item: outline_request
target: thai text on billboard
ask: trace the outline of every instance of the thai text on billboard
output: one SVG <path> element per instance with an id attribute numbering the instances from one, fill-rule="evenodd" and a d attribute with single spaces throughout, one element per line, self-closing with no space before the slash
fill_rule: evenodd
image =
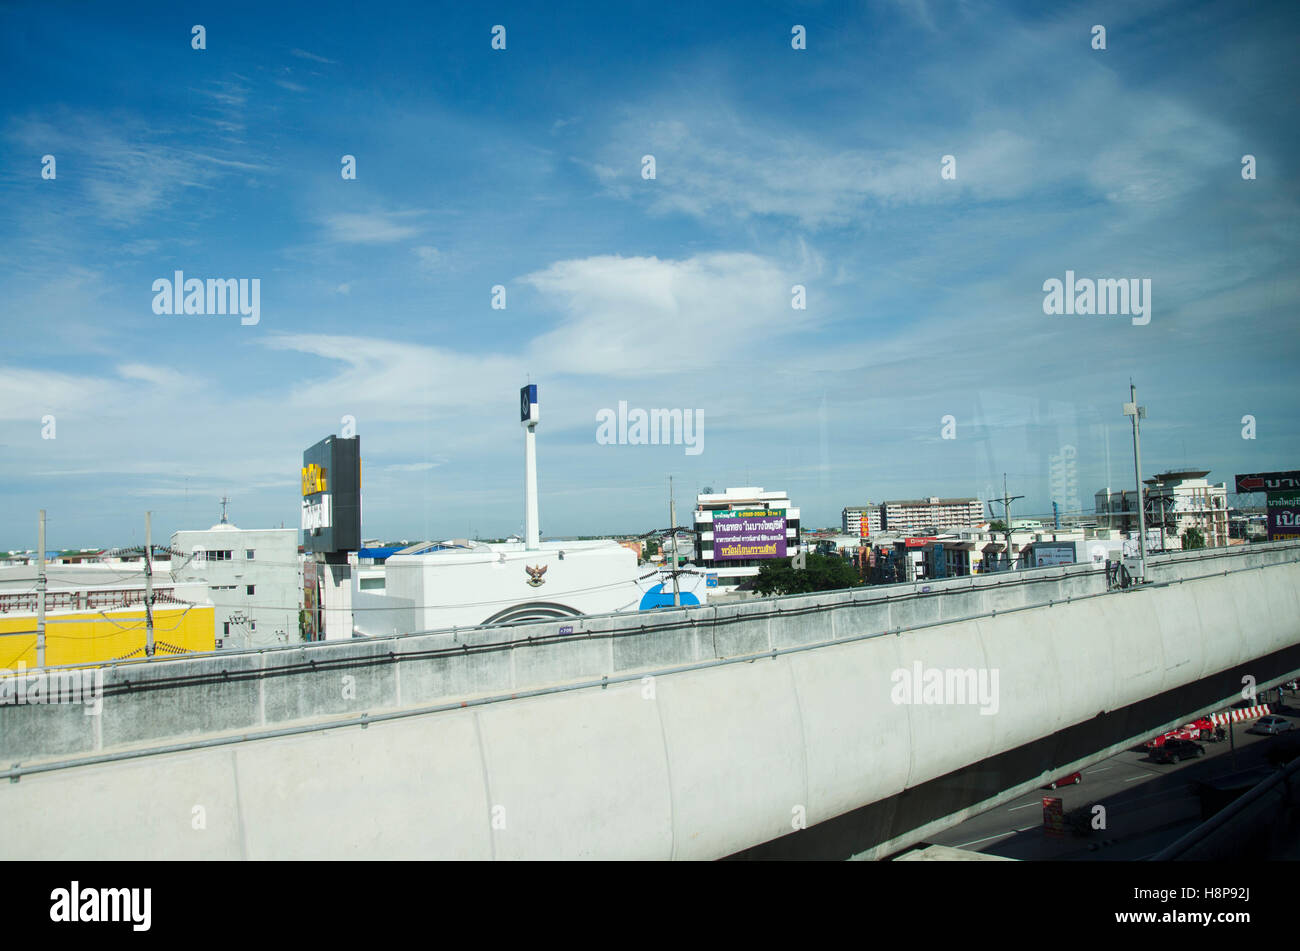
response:
<path id="1" fill-rule="evenodd" d="M 1055 543 L 1035 543 L 1033 549 L 1036 566 L 1055 566 L 1075 563 L 1076 557 L 1075 546 L 1073 542 Z"/>
<path id="2" fill-rule="evenodd" d="M 1235 489 L 1237 493 L 1262 492 L 1273 493 L 1300 490 L 1300 470 L 1294 470 L 1283 472 L 1274 472 L 1236 475 L 1236 484 Z"/>
<path id="3" fill-rule="evenodd" d="M 759 510 L 735 510 L 716 513 L 713 519 L 714 544 L 713 549 L 715 560 L 730 560 L 780 558 L 786 556 L 786 510 Z"/>
<path id="4" fill-rule="evenodd" d="M 1300 494 L 1294 493 L 1270 494 L 1267 500 L 1267 521 L 1266 528 L 1268 541 L 1292 540 L 1300 537 Z"/>

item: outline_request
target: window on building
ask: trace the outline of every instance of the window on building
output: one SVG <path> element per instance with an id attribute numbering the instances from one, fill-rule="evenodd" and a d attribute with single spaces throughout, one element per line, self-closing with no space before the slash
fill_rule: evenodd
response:
<path id="1" fill-rule="evenodd" d="M 250 584 L 246 586 L 246 594 L 250 596 L 254 595 L 255 591 L 255 585 Z"/>
<path id="2" fill-rule="evenodd" d="M 256 631 L 256 620 L 250 620 L 249 625 L 250 631 Z"/>
<path id="3" fill-rule="evenodd" d="M 223 622 L 223 637 L 229 637 L 230 631 L 230 621 Z"/>
<path id="4" fill-rule="evenodd" d="M 246 560 L 254 560 L 254 550 L 249 548 L 246 552 Z"/>

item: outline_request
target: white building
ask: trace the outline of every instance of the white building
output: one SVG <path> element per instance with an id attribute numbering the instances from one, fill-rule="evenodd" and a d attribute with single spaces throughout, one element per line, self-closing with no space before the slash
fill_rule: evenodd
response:
<path id="1" fill-rule="evenodd" d="M 922 499 L 889 501 L 881 503 L 881 527 L 885 531 L 908 535 L 922 535 L 949 528 L 977 526 L 985 521 L 982 504 L 978 498 L 946 498 L 930 497 Z"/>
<path id="2" fill-rule="evenodd" d="M 1182 547 L 1182 535 L 1189 528 L 1197 528 L 1204 537 L 1207 548 L 1226 546 L 1230 537 L 1226 487 L 1225 483 L 1211 484 L 1205 479 L 1210 470 L 1183 470 L 1166 472 L 1145 480 L 1145 517 L 1149 536 L 1154 533 L 1159 546 L 1159 530 L 1163 527 L 1165 549 L 1178 549 Z M 1138 526 L 1136 492 L 1130 489 L 1111 491 L 1108 487 L 1094 494 L 1098 525 L 1136 534 Z"/>
<path id="3" fill-rule="evenodd" d="M 868 503 L 868 506 L 855 506 L 845 507 L 842 511 L 842 530 L 844 534 L 856 537 L 867 537 L 880 530 L 879 518 L 879 506 Z"/>
<path id="4" fill-rule="evenodd" d="M 170 575 L 174 581 L 201 581 L 207 585 L 209 598 L 214 606 L 216 648 L 252 648 L 284 644 L 299 641 L 299 612 L 302 602 L 302 574 L 298 551 L 298 531 L 294 529 L 243 530 L 224 522 L 204 531 L 178 531 L 171 536 L 172 550 L 189 554 L 173 557 Z"/>
<path id="5" fill-rule="evenodd" d="M 354 574 L 357 581 L 351 597 L 351 629 L 355 634 L 375 636 L 531 620 L 559 619 L 637 609 L 644 593 L 637 585 L 636 553 L 612 540 L 540 542 L 538 548 L 528 549 L 524 543 L 486 543 L 461 540 L 413 547 L 418 550 L 391 555 L 383 565 L 384 591 L 364 590 L 365 573 Z"/>
<path id="6" fill-rule="evenodd" d="M 1226 484 L 1211 484 L 1206 480 L 1209 470 L 1165 472 L 1145 481 L 1147 488 L 1148 526 L 1162 527 L 1166 548 L 1181 548 L 1181 537 L 1188 528 L 1197 528 L 1203 536 L 1207 547 L 1220 547 L 1228 545 L 1229 533 Z"/>

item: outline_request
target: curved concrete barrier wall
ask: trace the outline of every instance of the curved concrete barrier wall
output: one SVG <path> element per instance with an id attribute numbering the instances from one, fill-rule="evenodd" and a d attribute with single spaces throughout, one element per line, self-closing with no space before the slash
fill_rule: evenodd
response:
<path id="1" fill-rule="evenodd" d="M 523 690 L 536 687 L 914 627 L 1106 592 L 1105 573 L 1093 565 L 1072 565 L 1028 571 L 674 610 L 585 617 L 551 622 L 314 644 L 252 652 L 226 652 L 105 667 L 103 715 L 87 718 L 79 707 L 0 706 L 0 762 L 7 764 L 96 753 L 126 745 L 200 736 L 214 732 L 279 727 L 327 716 L 343 716 Z M 1153 556 L 1151 577 L 1172 582 L 1220 570 L 1293 563 L 1300 558 L 1300 543 L 1282 543 Z M 1209 607 L 1223 615 L 1237 604 L 1231 600 Z M 563 626 L 572 627 L 576 637 L 560 638 Z M 1241 607 L 1252 610 L 1257 601 L 1245 596 Z M 1234 572 L 1241 579 L 1254 572 Z"/>
<path id="2" fill-rule="evenodd" d="M 0 852 L 7 858 L 718 858 L 823 821 L 1055 732 L 1300 641 L 1300 565 L 1290 564 L 893 633 L 648 678 L 377 723 L 114 763 L 30 774 L 0 786 Z M 372 659 L 375 666 L 339 668 L 377 695 L 434 696 L 471 684 L 481 691 L 510 690 L 526 657 L 529 676 L 560 681 L 597 669 L 620 670 L 817 642 L 818 633 L 892 629 L 941 614 L 941 598 L 851 604 L 838 610 L 804 613 L 843 594 L 783 601 L 792 610 L 747 624 L 670 626 L 654 636 L 474 653 L 409 668 L 385 658 L 416 639 L 351 645 L 349 662 Z M 319 671 L 311 676 L 262 677 L 238 684 L 217 678 L 208 688 L 240 711 L 218 722 L 258 722 L 349 708 L 325 696 L 325 679 L 340 673 Z M 985 715 L 978 704 L 895 704 L 893 673 L 921 667 L 998 672 L 997 712 Z M 983 591 L 984 604 L 1024 602 L 1024 586 Z M 305 652 L 242 659 L 264 675 Z M 717 607 L 716 614 L 757 612 L 758 604 Z M 182 704 L 158 714 L 181 719 L 195 715 Z M 634 630 L 645 618 L 599 619 Z M 105 707 L 104 739 L 127 732 L 110 724 Z"/>

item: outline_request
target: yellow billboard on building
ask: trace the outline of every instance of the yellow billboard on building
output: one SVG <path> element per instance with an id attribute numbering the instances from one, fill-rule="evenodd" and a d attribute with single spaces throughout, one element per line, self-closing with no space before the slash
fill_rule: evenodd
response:
<path id="1" fill-rule="evenodd" d="M 46 619 L 46 666 L 54 666 L 104 662 L 145 657 L 147 623 L 143 606 L 137 606 L 91 611 L 50 612 Z M 210 605 L 172 605 L 153 607 L 155 655 L 210 651 L 215 651 L 214 607 Z M 36 615 L 25 614 L 0 614 L 0 669 L 13 670 L 22 662 L 30 669 L 37 666 Z"/>

